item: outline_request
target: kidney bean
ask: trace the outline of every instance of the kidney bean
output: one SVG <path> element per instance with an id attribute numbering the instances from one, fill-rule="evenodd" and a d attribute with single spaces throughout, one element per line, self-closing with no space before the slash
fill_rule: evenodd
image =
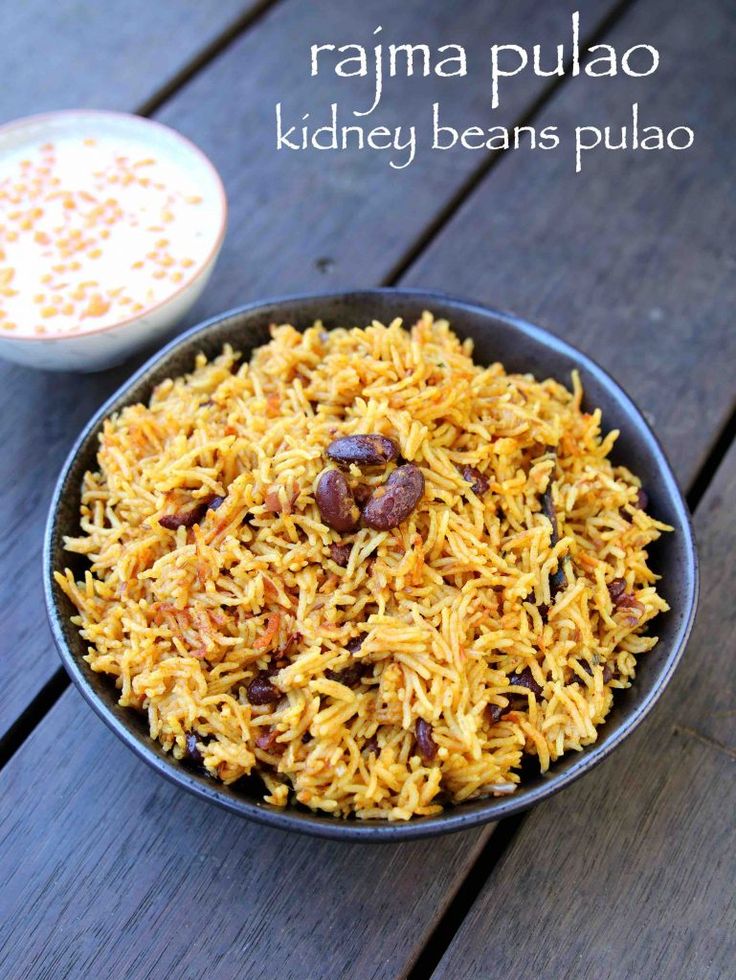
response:
<path id="1" fill-rule="evenodd" d="M 278 486 L 274 486 L 265 493 L 264 504 L 265 508 L 268 512 L 277 514 L 284 512 L 291 514 L 295 503 L 299 495 L 300 491 L 299 487 L 295 486 L 290 489 L 287 493 L 286 504 L 282 503 L 282 501 Z"/>
<path id="2" fill-rule="evenodd" d="M 354 654 L 358 652 L 361 648 L 365 638 L 365 634 L 360 636 L 357 636 L 348 641 L 346 645 L 345 644 L 345 649 Z"/>
<path id="3" fill-rule="evenodd" d="M 368 665 L 362 662 L 354 662 L 340 671 L 334 671 L 330 669 L 325 671 L 325 677 L 329 679 L 340 683 L 347 687 L 351 688 L 355 687 L 360 683 Z"/>
<path id="4" fill-rule="evenodd" d="M 316 500 L 322 519 L 326 525 L 342 533 L 354 529 L 358 522 L 360 514 L 345 476 L 337 469 L 324 471 L 319 480 L 316 491 Z"/>
<path id="5" fill-rule="evenodd" d="M 192 503 L 191 506 L 182 509 L 172 514 L 162 515 L 159 519 L 159 525 L 170 530 L 175 530 L 179 527 L 191 527 L 195 524 L 199 523 L 206 513 L 208 509 L 216 509 L 217 503 L 215 507 L 212 506 L 218 499 L 221 503 L 224 498 L 219 498 L 213 495 Z"/>
<path id="6" fill-rule="evenodd" d="M 368 526 L 378 530 L 388 530 L 397 526 L 409 516 L 415 508 L 423 494 L 425 485 L 424 478 L 419 468 L 411 463 L 396 468 L 383 486 L 376 489 L 373 493 L 363 512 L 363 519 Z"/>
<path id="7" fill-rule="evenodd" d="M 553 599 L 559 592 L 564 590 L 566 586 L 566 579 L 564 570 L 560 568 L 550 575 L 550 592 Z"/>
<path id="8" fill-rule="evenodd" d="M 252 705 L 265 705 L 274 703 L 280 699 L 282 695 L 280 691 L 271 683 L 268 672 L 259 672 L 259 674 L 249 683 L 247 690 L 248 699 Z"/>
<path id="9" fill-rule="evenodd" d="M 552 546 L 556 545 L 559 540 L 558 524 L 552 495 L 551 486 L 544 493 L 541 498 L 542 510 L 552 526 L 551 539 Z M 561 566 L 555 572 L 550 575 L 550 593 L 553 598 L 566 587 L 567 581 L 564 571 Z"/>
<path id="10" fill-rule="evenodd" d="M 542 510 L 545 516 L 549 521 L 552 527 L 551 538 L 551 545 L 556 545 L 559 539 L 558 527 L 555 508 L 552 495 L 551 488 L 549 488 L 541 495 L 541 500 Z"/>
<path id="11" fill-rule="evenodd" d="M 521 672 L 509 674 L 507 678 L 508 684 L 511 685 L 523 687 L 529 690 L 537 696 L 541 695 L 542 689 L 533 676 L 530 667 L 525 667 Z"/>
<path id="12" fill-rule="evenodd" d="M 612 668 L 609 664 L 605 664 L 604 666 L 602 678 L 604 684 L 609 683 L 612 679 L 614 675 L 614 672 Z"/>
<path id="13" fill-rule="evenodd" d="M 197 737 L 195 733 L 191 732 L 187 732 L 185 738 L 187 757 L 200 766 L 203 762 L 203 757 L 197 743 Z"/>
<path id="14" fill-rule="evenodd" d="M 438 747 L 433 737 L 432 726 L 426 721 L 421 718 L 417 720 L 415 729 L 416 741 L 418 752 L 425 764 L 434 760 L 437 754 Z"/>
<path id="15" fill-rule="evenodd" d="M 327 455 L 334 461 L 340 464 L 347 465 L 354 463 L 358 465 L 377 466 L 384 466 L 389 462 L 395 460 L 398 455 L 398 448 L 395 442 L 387 437 L 377 434 L 357 434 L 336 439 L 326 449 Z"/>
<path id="16" fill-rule="evenodd" d="M 344 567 L 348 565 L 352 549 L 352 545 L 348 543 L 333 542 L 329 547 L 330 556 L 337 565 Z"/>
<path id="17" fill-rule="evenodd" d="M 494 725 L 500 721 L 504 715 L 512 709 L 510 704 L 504 708 L 496 704 L 488 704 L 486 710 L 489 724 Z"/>
<path id="18" fill-rule="evenodd" d="M 471 484 L 471 488 L 476 495 L 480 496 L 487 492 L 489 488 L 489 482 L 485 476 L 476 468 L 471 466 L 465 466 L 462 471 L 462 476 L 465 481 Z"/>
<path id="19" fill-rule="evenodd" d="M 262 733 L 256 737 L 255 742 L 256 746 L 265 751 L 274 754 L 280 754 L 285 750 L 286 746 L 282 743 L 276 742 L 281 733 L 278 729 L 274 728 Z"/>
<path id="20" fill-rule="evenodd" d="M 633 593 L 626 592 L 626 581 L 622 578 L 612 580 L 608 587 L 609 593 L 615 610 L 631 609 L 637 618 L 644 612 L 644 607 L 642 603 L 636 599 Z"/>
<path id="21" fill-rule="evenodd" d="M 646 491 L 641 487 L 637 492 L 636 496 L 632 504 L 628 506 L 645 511 L 649 503 L 649 497 Z M 628 523 L 632 523 L 633 516 L 629 510 L 622 510 L 621 515 Z"/>
<path id="22" fill-rule="evenodd" d="M 626 581 L 622 578 L 615 578 L 608 585 L 609 594 L 614 604 L 617 604 L 617 602 L 626 590 Z"/>

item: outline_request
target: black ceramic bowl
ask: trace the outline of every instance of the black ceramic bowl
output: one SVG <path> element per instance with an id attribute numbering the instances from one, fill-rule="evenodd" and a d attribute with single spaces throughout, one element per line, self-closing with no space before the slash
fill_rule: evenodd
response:
<path id="1" fill-rule="evenodd" d="M 97 412 L 74 445 L 55 488 L 46 531 L 44 561 L 46 603 L 55 640 L 65 667 L 86 700 L 114 732 L 143 760 L 176 784 L 235 813 L 272 826 L 333 838 L 390 841 L 429 836 L 464 829 L 521 811 L 559 791 L 605 758 L 644 718 L 669 682 L 691 629 L 697 599 L 697 562 L 687 508 L 659 443 L 633 402 L 598 365 L 563 341 L 516 318 L 438 294 L 406 290 L 369 290 L 359 292 L 302 296 L 248 305 L 210 320 L 177 338 L 149 361 Z M 449 808 L 438 816 L 397 823 L 338 820 L 299 808 L 277 809 L 260 801 L 261 785 L 224 786 L 167 754 L 148 735 L 145 716 L 118 706 L 116 691 L 110 678 L 93 672 L 83 660 L 84 644 L 69 620 L 74 608 L 53 582 L 52 571 L 68 565 L 80 573 L 84 564 L 62 550 L 62 535 L 78 533 L 80 486 L 84 472 L 95 466 L 99 432 L 105 417 L 126 405 L 148 399 L 154 384 L 190 370 L 198 350 L 214 356 L 226 341 L 245 353 L 268 340 L 268 324 L 287 322 L 302 329 L 320 318 L 327 326 L 364 325 L 375 318 L 387 322 L 400 315 L 409 325 L 426 309 L 449 320 L 459 336 L 473 338 L 477 363 L 500 360 L 509 371 L 534 373 L 539 379 L 550 376 L 568 384 L 573 367 L 581 371 L 587 405 L 602 407 L 605 429 L 621 429 L 614 456 L 640 476 L 649 493 L 651 513 L 675 527 L 651 549 L 651 564 L 662 577 L 659 588 L 672 610 L 657 621 L 658 646 L 640 659 L 636 681 L 630 689 L 616 693 L 614 705 L 594 745 L 558 760 L 544 776 L 532 767 L 514 796 L 480 800 Z"/>

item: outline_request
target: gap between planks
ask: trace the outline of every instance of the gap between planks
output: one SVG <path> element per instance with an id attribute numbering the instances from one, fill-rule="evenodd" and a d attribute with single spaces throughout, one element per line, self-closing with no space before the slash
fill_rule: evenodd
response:
<path id="1" fill-rule="evenodd" d="M 471 173 L 399 260 L 382 282 L 382 286 L 396 286 L 421 255 L 433 242 L 474 191 L 496 167 L 505 156 L 513 150 L 492 150 L 483 157 L 479 165 Z M 563 75 L 557 77 L 546 86 L 523 114 L 514 121 L 511 128 L 531 125 L 562 86 L 568 83 L 572 60 L 565 61 Z M 597 26 L 595 30 L 579 40 L 581 51 L 601 42 L 608 33 L 638 0 L 621 0 Z"/>
<path id="2" fill-rule="evenodd" d="M 279 4 L 280 0 L 260 0 L 254 6 L 245 11 L 223 30 L 220 35 L 207 45 L 151 96 L 135 110 L 137 115 L 148 117 L 154 113 L 200 71 L 205 68 L 240 36 L 256 24 L 273 8 Z"/>

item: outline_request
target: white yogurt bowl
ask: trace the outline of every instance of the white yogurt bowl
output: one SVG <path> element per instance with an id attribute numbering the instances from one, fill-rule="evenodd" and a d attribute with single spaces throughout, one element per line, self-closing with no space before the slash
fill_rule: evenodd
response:
<path id="1" fill-rule="evenodd" d="M 135 115 L 87 110 L 72 110 L 27 117 L 0 127 L 0 356 L 29 366 L 52 370 L 96 371 L 113 365 L 168 334 L 198 298 L 207 283 L 223 242 L 227 219 L 227 204 L 222 182 L 213 165 L 197 147 L 170 128 Z M 38 200 L 30 200 L 24 187 L 45 188 Z M 104 240 L 85 243 L 88 225 L 90 237 L 107 235 Z M 36 223 L 23 231 L 26 211 Z M 44 169 L 43 151 L 55 161 Z M 58 177 L 59 194 L 48 182 Z M 66 191 L 68 182 L 76 186 L 73 194 Z M 16 236 L 11 243 L 7 238 L 9 228 Z M 118 163 L 102 166 L 107 158 Z M 81 180 L 85 166 L 91 172 Z"/>

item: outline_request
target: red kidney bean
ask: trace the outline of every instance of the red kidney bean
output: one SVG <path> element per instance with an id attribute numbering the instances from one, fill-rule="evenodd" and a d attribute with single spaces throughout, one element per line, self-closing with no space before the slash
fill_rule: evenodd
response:
<path id="1" fill-rule="evenodd" d="M 541 495 L 541 500 L 542 510 L 545 516 L 549 521 L 552 527 L 551 538 L 551 543 L 553 546 L 557 544 L 559 539 L 558 527 L 555 508 L 552 495 L 551 488 L 549 488 Z"/>
<path id="2" fill-rule="evenodd" d="M 425 764 L 432 762 L 437 755 L 438 747 L 434 740 L 432 727 L 426 720 L 419 718 L 416 723 L 415 733 L 418 752 Z"/>
<path id="3" fill-rule="evenodd" d="M 609 683 L 612 679 L 614 675 L 614 671 L 609 664 L 605 664 L 604 666 L 602 678 L 604 684 Z"/>
<path id="4" fill-rule="evenodd" d="M 322 519 L 326 525 L 341 533 L 353 530 L 359 521 L 360 513 L 355 503 L 352 492 L 344 475 L 338 469 L 332 469 L 324 472 L 319 480 L 316 491 L 316 501 Z"/>
<path id="5" fill-rule="evenodd" d="M 327 455 L 334 461 L 340 464 L 347 465 L 354 463 L 358 465 L 375 466 L 384 466 L 389 462 L 395 460 L 398 455 L 398 448 L 395 442 L 387 437 L 377 434 L 357 434 L 336 439 L 326 448 Z"/>
<path id="6" fill-rule="evenodd" d="M 648 507 L 649 499 L 647 492 L 641 487 L 637 492 L 636 500 L 634 505 L 639 509 L 644 510 Z"/>
<path id="7" fill-rule="evenodd" d="M 332 542 L 329 549 L 330 556 L 337 565 L 344 567 L 348 565 L 353 546 L 349 543 Z"/>
<path id="8" fill-rule="evenodd" d="M 395 469 L 384 485 L 375 490 L 363 512 L 363 519 L 368 526 L 378 530 L 388 530 L 396 527 L 412 513 L 424 493 L 425 481 L 420 469 L 413 464 L 406 464 Z"/>
<path id="9" fill-rule="evenodd" d="M 181 526 L 189 528 L 201 521 L 208 509 L 216 509 L 224 499 L 211 495 L 193 504 L 189 507 L 168 515 L 162 515 L 159 519 L 160 526 L 170 530 L 175 530 Z M 217 500 L 221 501 L 213 507 Z"/>
<path id="10" fill-rule="evenodd" d="M 334 671 L 328 668 L 325 672 L 325 677 L 331 680 L 336 681 L 350 688 L 356 687 L 361 681 L 369 666 L 368 664 L 361 662 L 354 662 L 340 671 Z"/>
<path id="11" fill-rule="evenodd" d="M 615 610 L 624 609 L 632 609 L 639 615 L 644 612 L 644 607 L 642 603 L 636 599 L 633 593 L 626 592 L 626 582 L 622 577 L 611 581 L 608 586 L 609 593 Z"/>
<path id="12" fill-rule="evenodd" d="M 471 484 L 471 488 L 476 495 L 480 496 L 487 492 L 489 488 L 489 482 L 485 476 L 476 468 L 471 466 L 465 466 L 462 471 L 462 476 L 465 481 Z"/>
<path id="13" fill-rule="evenodd" d="M 489 724 L 493 725 L 499 722 L 504 715 L 511 710 L 511 704 L 504 708 L 496 704 L 488 704 L 486 710 L 487 716 Z"/>
<path id="14" fill-rule="evenodd" d="M 282 743 L 276 742 L 281 733 L 278 729 L 274 728 L 262 733 L 256 737 L 255 742 L 256 746 L 267 752 L 274 754 L 280 754 L 285 750 L 286 746 Z"/>
<path id="15" fill-rule="evenodd" d="M 300 491 L 299 486 L 293 486 L 287 493 L 286 504 L 282 503 L 280 492 L 278 486 L 270 488 L 265 495 L 264 502 L 265 509 L 269 512 L 278 514 L 284 512 L 291 514 L 295 503 L 298 498 Z"/>
<path id="16" fill-rule="evenodd" d="M 551 486 L 544 493 L 541 498 L 542 510 L 552 526 L 551 539 L 552 546 L 555 546 L 559 540 L 558 524 L 553 500 Z M 564 570 L 560 567 L 550 575 L 550 593 L 553 598 L 566 587 L 567 582 Z"/>
<path id="17" fill-rule="evenodd" d="M 523 687 L 529 690 L 537 696 L 541 695 L 542 689 L 533 676 L 530 667 L 525 667 L 521 672 L 509 674 L 507 678 L 508 685 L 511 685 Z"/>
<path id="18" fill-rule="evenodd" d="M 551 574 L 549 579 L 550 583 L 550 592 L 553 599 L 559 592 L 564 590 L 566 586 L 566 579 L 564 570 L 558 567 L 558 570 Z"/>
<path id="19" fill-rule="evenodd" d="M 615 578 L 608 585 L 608 589 L 611 599 L 614 603 L 626 592 L 626 581 L 622 578 Z"/>
<path id="20" fill-rule="evenodd" d="M 187 732 L 185 738 L 187 757 L 200 766 L 203 762 L 203 757 L 197 743 L 197 737 L 195 733 L 191 732 Z"/>
<path id="21" fill-rule="evenodd" d="M 269 677 L 269 673 L 265 671 L 260 673 L 249 683 L 247 690 L 248 699 L 252 705 L 265 705 L 274 703 L 280 699 L 282 694 L 272 683 Z"/>
<path id="22" fill-rule="evenodd" d="M 354 654 L 358 652 L 361 648 L 365 638 L 365 634 L 360 636 L 357 636 L 348 641 L 346 645 L 345 644 L 345 649 Z"/>

